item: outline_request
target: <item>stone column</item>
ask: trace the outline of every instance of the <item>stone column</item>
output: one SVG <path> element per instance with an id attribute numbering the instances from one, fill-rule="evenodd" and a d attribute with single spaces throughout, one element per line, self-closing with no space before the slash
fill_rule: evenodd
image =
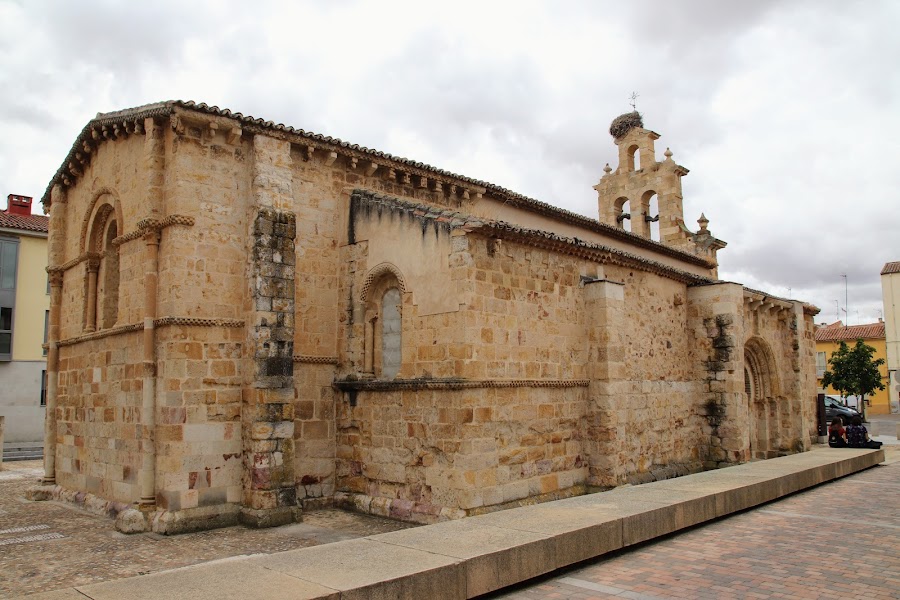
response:
<path id="1" fill-rule="evenodd" d="M 165 128 L 155 122 L 154 118 L 145 118 L 144 123 L 145 138 L 144 143 L 144 165 L 146 176 L 145 184 L 147 204 L 146 208 L 148 217 L 152 219 L 161 219 L 164 212 L 163 205 L 164 201 L 165 167 L 166 160 L 165 153 Z"/>
<path id="2" fill-rule="evenodd" d="M 3 450 L 4 436 L 5 420 L 5 416 L 0 415 L 0 471 L 4 470 L 3 469 Z"/>
<path id="3" fill-rule="evenodd" d="M 816 397 L 818 385 L 815 375 L 815 335 L 814 314 L 806 314 L 802 302 L 793 302 L 790 311 L 793 356 L 792 357 L 792 375 L 793 383 L 790 397 L 791 413 L 791 433 L 795 440 L 795 451 L 807 451 L 818 438 Z"/>
<path id="4" fill-rule="evenodd" d="M 146 228 L 143 238 L 145 245 L 143 262 L 144 272 L 143 327 L 142 338 L 142 393 L 141 414 L 142 436 L 140 441 L 141 461 L 139 480 L 141 495 L 137 507 L 143 511 L 155 511 L 157 494 L 156 485 L 156 445 L 157 375 L 155 321 L 158 316 L 158 298 L 159 258 L 161 235 L 158 223 L 164 212 L 165 158 L 165 128 L 155 122 L 154 118 L 146 118 L 143 123 L 144 133 L 144 191 L 146 219 L 141 222 Z"/>
<path id="5" fill-rule="evenodd" d="M 63 187 L 57 184 L 51 189 L 51 204 L 49 226 L 48 256 L 50 287 L 50 310 L 48 328 L 48 351 L 46 367 L 47 387 L 46 393 L 44 451 L 44 475 L 42 479 L 42 485 L 56 485 L 57 414 L 58 378 L 60 326 L 63 277 L 63 272 L 54 269 L 64 262 L 64 248 L 66 233 L 66 222 L 67 198 Z"/>
<path id="6" fill-rule="evenodd" d="M 364 373 L 368 375 L 374 375 L 375 328 L 377 321 L 377 316 L 367 316 L 365 322 L 364 353 Z"/>
<path id="7" fill-rule="evenodd" d="M 583 291 L 585 300 L 585 320 L 588 338 L 587 367 L 586 371 L 589 382 L 589 404 L 586 417 L 587 423 L 585 452 L 588 457 L 589 471 L 588 486 L 614 487 L 625 482 L 622 456 L 625 424 L 619 421 L 618 405 L 625 392 L 623 384 L 626 375 L 622 339 L 624 324 L 624 284 L 606 280 L 585 282 Z"/>
<path id="8" fill-rule="evenodd" d="M 710 437 L 704 467 L 711 468 L 747 461 L 750 457 L 750 425 L 748 401 L 744 392 L 743 329 L 743 287 L 739 284 L 723 282 L 715 284 L 688 288 L 688 305 L 689 327 L 693 332 L 700 377 L 704 380 L 700 411 L 708 422 L 703 432 Z"/>
<path id="9" fill-rule="evenodd" d="M 160 231 L 154 228 L 145 233 L 144 314 L 142 372 L 142 416 L 141 421 L 143 433 L 140 446 L 142 457 L 140 477 L 141 496 L 139 505 L 142 510 L 154 510 L 156 505 L 156 453 L 155 448 L 156 430 L 156 376 L 157 372 L 156 357 L 155 320 L 157 316 L 158 260 L 160 237 Z"/>
<path id="10" fill-rule="evenodd" d="M 293 368 L 296 217 L 291 210 L 293 205 L 290 143 L 256 134 L 253 145 L 253 197 L 255 201 L 251 223 L 249 255 L 250 263 L 250 297 L 252 306 L 247 322 L 245 385 L 242 396 L 243 454 L 244 469 L 241 520 L 244 524 L 259 527 L 275 526 L 299 520 L 300 512 L 296 498 L 294 454 L 294 385 Z"/>
<path id="11" fill-rule="evenodd" d="M 100 258 L 92 257 L 88 259 L 86 267 L 88 275 L 87 304 L 85 332 L 92 332 L 96 330 L 97 297 L 97 286 Z"/>

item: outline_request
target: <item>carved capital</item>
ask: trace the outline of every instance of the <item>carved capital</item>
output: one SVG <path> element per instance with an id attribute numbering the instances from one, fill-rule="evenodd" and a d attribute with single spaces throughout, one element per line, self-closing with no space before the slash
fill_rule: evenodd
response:
<path id="1" fill-rule="evenodd" d="M 51 288 L 61 288 L 63 284 L 63 271 L 49 271 L 49 282 Z"/>
<path id="2" fill-rule="evenodd" d="M 157 247 L 160 243 L 161 233 L 160 229 L 157 227 L 155 228 L 150 228 L 144 231 L 143 235 L 143 239 L 148 246 L 156 245 Z"/>
<path id="3" fill-rule="evenodd" d="M 89 273 L 96 273 L 99 271 L 100 261 L 100 256 L 92 254 L 86 259 L 86 268 Z"/>

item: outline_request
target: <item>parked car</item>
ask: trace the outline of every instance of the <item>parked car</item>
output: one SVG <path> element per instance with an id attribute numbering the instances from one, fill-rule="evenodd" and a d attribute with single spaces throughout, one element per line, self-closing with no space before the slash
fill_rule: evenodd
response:
<path id="1" fill-rule="evenodd" d="M 835 416 L 841 417 L 844 425 L 849 425 L 852 418 L 856 416 L 862 417 L 860 412 L 853 408 L 844 405 L 839 396 L 826 395 L 825 398 L 825 409 L 827 421 L 830 423 Z"/>

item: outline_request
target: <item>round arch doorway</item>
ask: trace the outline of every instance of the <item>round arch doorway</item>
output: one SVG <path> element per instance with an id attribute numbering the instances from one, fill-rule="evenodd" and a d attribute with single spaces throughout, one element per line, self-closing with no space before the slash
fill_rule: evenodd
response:
<path id="1" fill-rule="evenodd" d="M 778 392 L 778 385 L 774 360 L 767 344 L 759 338 L 751 338 L 744 346 L 744 373 L 745 393 L 747 400 L 749 422 L 750 454 L 751 458 L 763 459 L 776 456 L 780 441 L 780 430 L 777 398 Z"/>

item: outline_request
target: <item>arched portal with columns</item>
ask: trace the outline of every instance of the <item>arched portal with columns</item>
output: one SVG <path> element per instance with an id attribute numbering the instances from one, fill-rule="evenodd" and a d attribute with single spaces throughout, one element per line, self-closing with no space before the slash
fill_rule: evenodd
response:
<path id="1" fill-rule="evenodd" d="M 778 399 L 780 394 L 780 389 L 774 357 L 768 343 L 760 337 L 753 337 L 747 341 L 744 347 L 744 369 L 745 391 L 748 407 L 750 434 L 750 450 L 752 458 L 767 458 L 777 455 L 781 437 L 781 418 Z"/>

